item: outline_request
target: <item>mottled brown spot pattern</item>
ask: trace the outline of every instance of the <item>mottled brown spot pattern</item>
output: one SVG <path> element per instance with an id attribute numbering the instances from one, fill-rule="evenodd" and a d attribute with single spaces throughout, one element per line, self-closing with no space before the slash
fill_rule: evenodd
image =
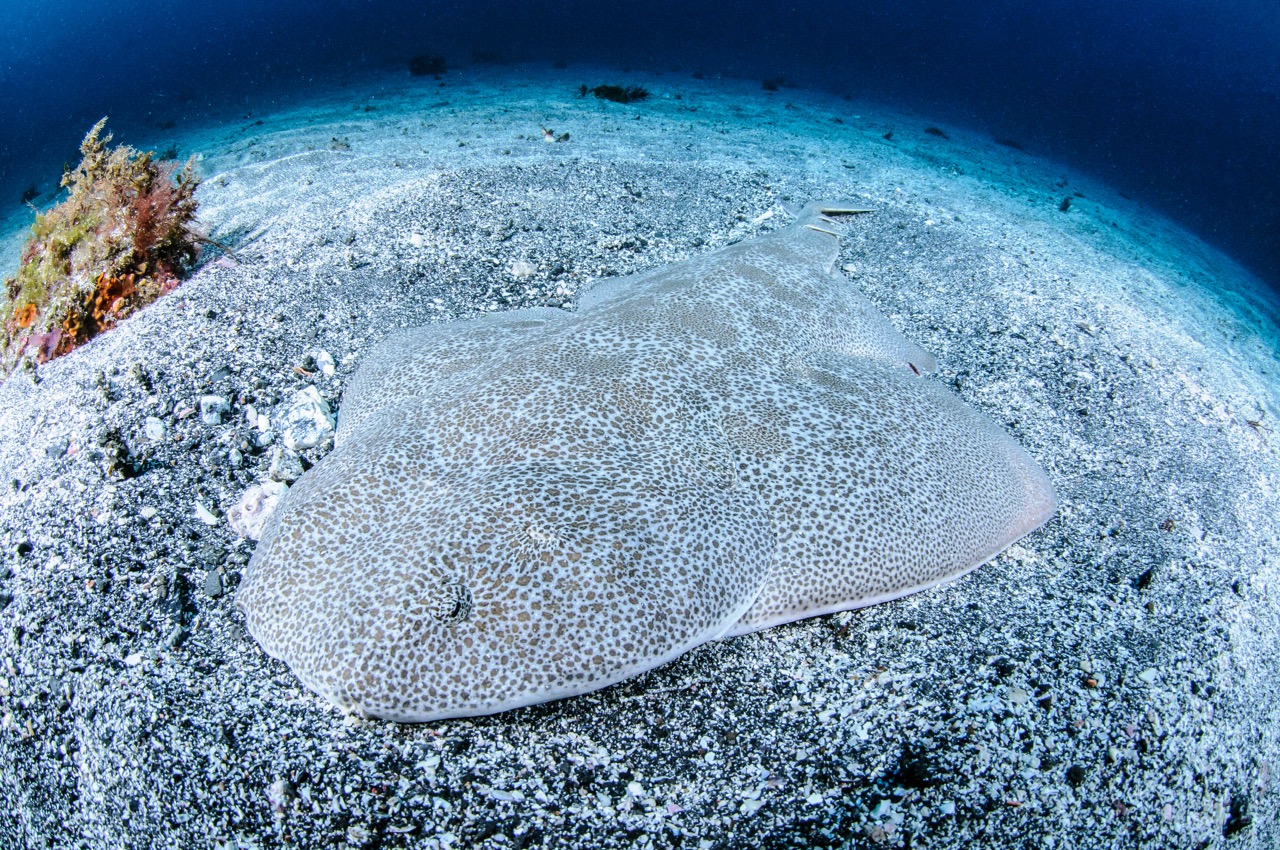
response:
<path id="1" fill-rule="evenodd" d="M 335 451 L 297 482 L 265 530 L 237 597 L 250 631 L 268 653 L 285 661 L 306 685 L 344 708 L 388 719 L 415 721 L 488 713 L 593 690 L 654 667 L 709 639 L 900 596 L 966 572 L 1044 521 L 1054 505 L 1044 472 L 1000 428 L 916 371 L 933 369 L 932 357 L 897 333 L 846 280 L 831 275 L 839 247 L 833 235 L 805 226 L 826 219 L 812 206 L 790 228 L 648 274 L 606 282 L 583 298 L 578 312 L 527 310 L 399 333 L 371 352 L 345 395 Z"/>

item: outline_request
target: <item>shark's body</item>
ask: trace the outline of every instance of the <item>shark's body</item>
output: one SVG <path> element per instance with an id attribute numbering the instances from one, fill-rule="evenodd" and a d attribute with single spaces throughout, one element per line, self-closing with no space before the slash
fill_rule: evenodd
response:
<path id="1" fill-rule="evenodd" d="M 489 713 L 597 689 L 657 666 L 708 640 L 896 598 L 967 573 L 1042 523 L 1054 510 L 1053 490 L 1041 469 L 1002 429 L 927 377 L 934 358 L 903 337 L 834 269 L 840 243 L 826 214 L 862 210 L 812 204 L 788 228 L 652 272 L 603 283 L 583 297 L 576 313 L 538 308 L 396 333 L 369 354 L 345 396 L 335 451 L 296 484 L 266 528 L 237 596 L 253 636 L 313 689 L 348 710 L 411 722 Z"/>

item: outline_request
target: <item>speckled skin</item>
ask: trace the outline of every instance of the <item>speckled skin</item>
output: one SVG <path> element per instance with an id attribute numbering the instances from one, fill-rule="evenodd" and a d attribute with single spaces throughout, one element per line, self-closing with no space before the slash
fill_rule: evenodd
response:
<path id="1" fill-rule="evenodd" d="M 269 654 L 285 661 L 306 685 L 346 709 L 402 722 L 484 714 L 594 690 L 656 666 L 710 639 L 891 599 L 955 577 L 984 562 L 1045 520 L 1055 508 L 1052 488 L 1035 462 L 999 427 L 926 378 L 934 359 L 898 333 L 847 281 L 833 274 L 839 242 L 824 212 L 857 211 L 813 204 L 788 228 L 653 272 L 603 283 L 582 298 L 578 311 L 524 310 L 396 334 L 370 353 L 346 393 L 334 452 L 297 482 L 268 524 L 236 597 L 252 634 Z"/>

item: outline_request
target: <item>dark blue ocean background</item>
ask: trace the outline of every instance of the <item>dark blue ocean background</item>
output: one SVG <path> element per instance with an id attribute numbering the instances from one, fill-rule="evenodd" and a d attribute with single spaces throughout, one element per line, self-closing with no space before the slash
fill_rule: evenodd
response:
<path id="1" fill-rule="evenodd" d="M 117 140 L 152 146 L 210 119 L 236 119 L 305 99 L 309 91 L 378 69 L 404 72 L 414 54 L 440 54 L 457 70 L 493 62 L 564 62 L 584 69 L 583 83 L 624 82 L 627 69 L 665 72 L 676 89 L 681 74 L 768 79 L 911 109 L 942 125 L 963 126 L 1061 161 L 1163 211 L 1280 287 L 1280 4 L 1273 0 L 1004 0 L 963 4 L 938 0 L 809 0 L 805 2 L 518 2 L 487 0 L 447 3 L 394 0 L 317 0 L 313 2 L 18 2 L 1 0 L 0 15 L 6 50 L 0 56 L 0 203 L 16 205 L 28 185 L 50 193 L 64 161 L 76 162 L 78 141 L 95 119 L 108 114 Z"/>

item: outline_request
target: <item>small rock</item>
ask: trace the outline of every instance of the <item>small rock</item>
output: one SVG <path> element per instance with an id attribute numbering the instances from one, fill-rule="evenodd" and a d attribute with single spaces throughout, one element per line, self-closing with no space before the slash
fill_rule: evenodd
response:
<path id="1" fill-rule="evenodd" d="M 277 446 L 272 452 L 268 470 L 269 477 L 276 481 L 291 483 L 302 475 L 303 470 L 300 458 L 295 452 Z"/>
<path id="2" fill-rule="evenodd" d="M 536 273 L 537 269 L 535 265 L 527 261 L 517 261 L 510 266 L 509 270 L 512 275 L 517 278 L 527 278 Z"/>
<path id="3" fill-rule="evenodd" d="M 335 423 L 327 404 L 314 386 L 309 386 L 295 394 L 290 406 L 281 418 L 281 430 L 285 445 L 290 449 L 296 451 L 316 446 L 335 430 Z"/>
<path id="4" fill-rule="evenodd" d="M 148 588 L 150 597 L 152 601 L 157 603 L 163 601 L 167 598 L 169 589 L 169 583 L 166 575 L 162 573 L 155 575 L 149 583 Z"/>
<path id="5" fill-rule="evenodd" d="M 230 409 L 228 401 L 225 397 L 213 395 L 205 395 L 200 398 L 200 415 L 203 422 L 207 425 L 217 425 L 221 423 L 223 414 Z"/>
<path id="6" fill-rule="evenodd" d="M 335 371 L 335 362 L 332 356 L 324 350 L 320 350 L 314 353 L 314 359 L 315 365 L 324 376 L 329 377 L 333 375 Z"/>
<path id="7" fill-rule="evenodd" d="M 220 521 L 216 515 L 207 507 L 202 503 L 198 501 L 195 504 L 195 514 L 201 521 L 207 525 L 214 526 L 218 525 Z"/>
<path id="8" fill-rule="evenodd" d="M 255 406 L 251 405 L 244 408 L 244 420 L 254 428 L 258 429 L 260 434 L 267 434 L 271 429 L 271 420 L 266 417 L 266 413 L 259 412 Z"/>
<path id="9" fill-rule="evenodd" d="M 148 416 L 145 421 L 144 430 L 145 435 L 150 442 L 155 443 L 161 442 L 165 439 L 167 430 L 163 421 L 155 416 Z"/>
<path id="10" fill-rule="evenodd" d="M 348 825 L 346 832 L 346 840 L 348 844 L 354 847 L 363 847 L 369 842 L 372 834 L 369 828 L 364 825 L 359 823 Z"/>
<path id="11" fill-rule="evenodd" d="M 137 666 L 142 663 L 144 656 L 141 652 L 134 652 L 124 658 L 124 663 L 129 666 Z"/>
<path id="12" fill-rule="evenodd" d="M 181 572 L 175 572 L 167 575 L 167 594 L 164 601 L 164 610 L 171 626 L 181 625 L 184 620 L 187 593 L 185 580 Z"/>
<path id="13" fill-rule="evenodd" d="M 155 516 L 158 512 L 156 508 L 152 506 L 145 506 L 140 509 L 139 514 L 143 519 L 149 520 Z"/>
<path id="14" fill-rule="evenodd" d="M 266 794 L 268 801 L 274 810 L 279 813 L 284 812 L 293 796 L 293 789 L 289 781 L 285 778 L 280 778 L 271 783 L 266 790 Z"/>
<path id="15" fill-rule="evenodd" d="M 1086 777 L 1086 770 L 1083 766 L 1077 765 L 1072 765 L 1067 772 L 1067 780 L 1070 785 L 1077 787 L 1083 783 Z"/>
<path id="16" fill-rule="evenodd" d="M 1159 671 L 1154 668 L 1146 668 L 1138 674 L 1138 679 L 1149 685 L 1154 684 L 1159 675 Z"/>
<path id="17" fill-rule="evenodd" d="M 258 431 L 256 443 L 264 446 L 270 442 L 271 425 L 268 416 L 259 412 L 254 405 L 248 405 L 245 409 L 245 417 L 248 424 Z"/>
<path id="18" fill-rule="evenodd" d="M 222 596 L 225 591 L 222 569 L 219 567 L 207 572 L 204 588 L 205 593 L 209 598 L 216 599 Z"/>
<path id="19" fill-rule="evenodd" d="M 66 454 L 71 443 L 67 437 L 60 437 L 53 440 L 47 444 L 44 450 L 45 456 L 51 459 L 56 459 L 60 458 Z"/>

